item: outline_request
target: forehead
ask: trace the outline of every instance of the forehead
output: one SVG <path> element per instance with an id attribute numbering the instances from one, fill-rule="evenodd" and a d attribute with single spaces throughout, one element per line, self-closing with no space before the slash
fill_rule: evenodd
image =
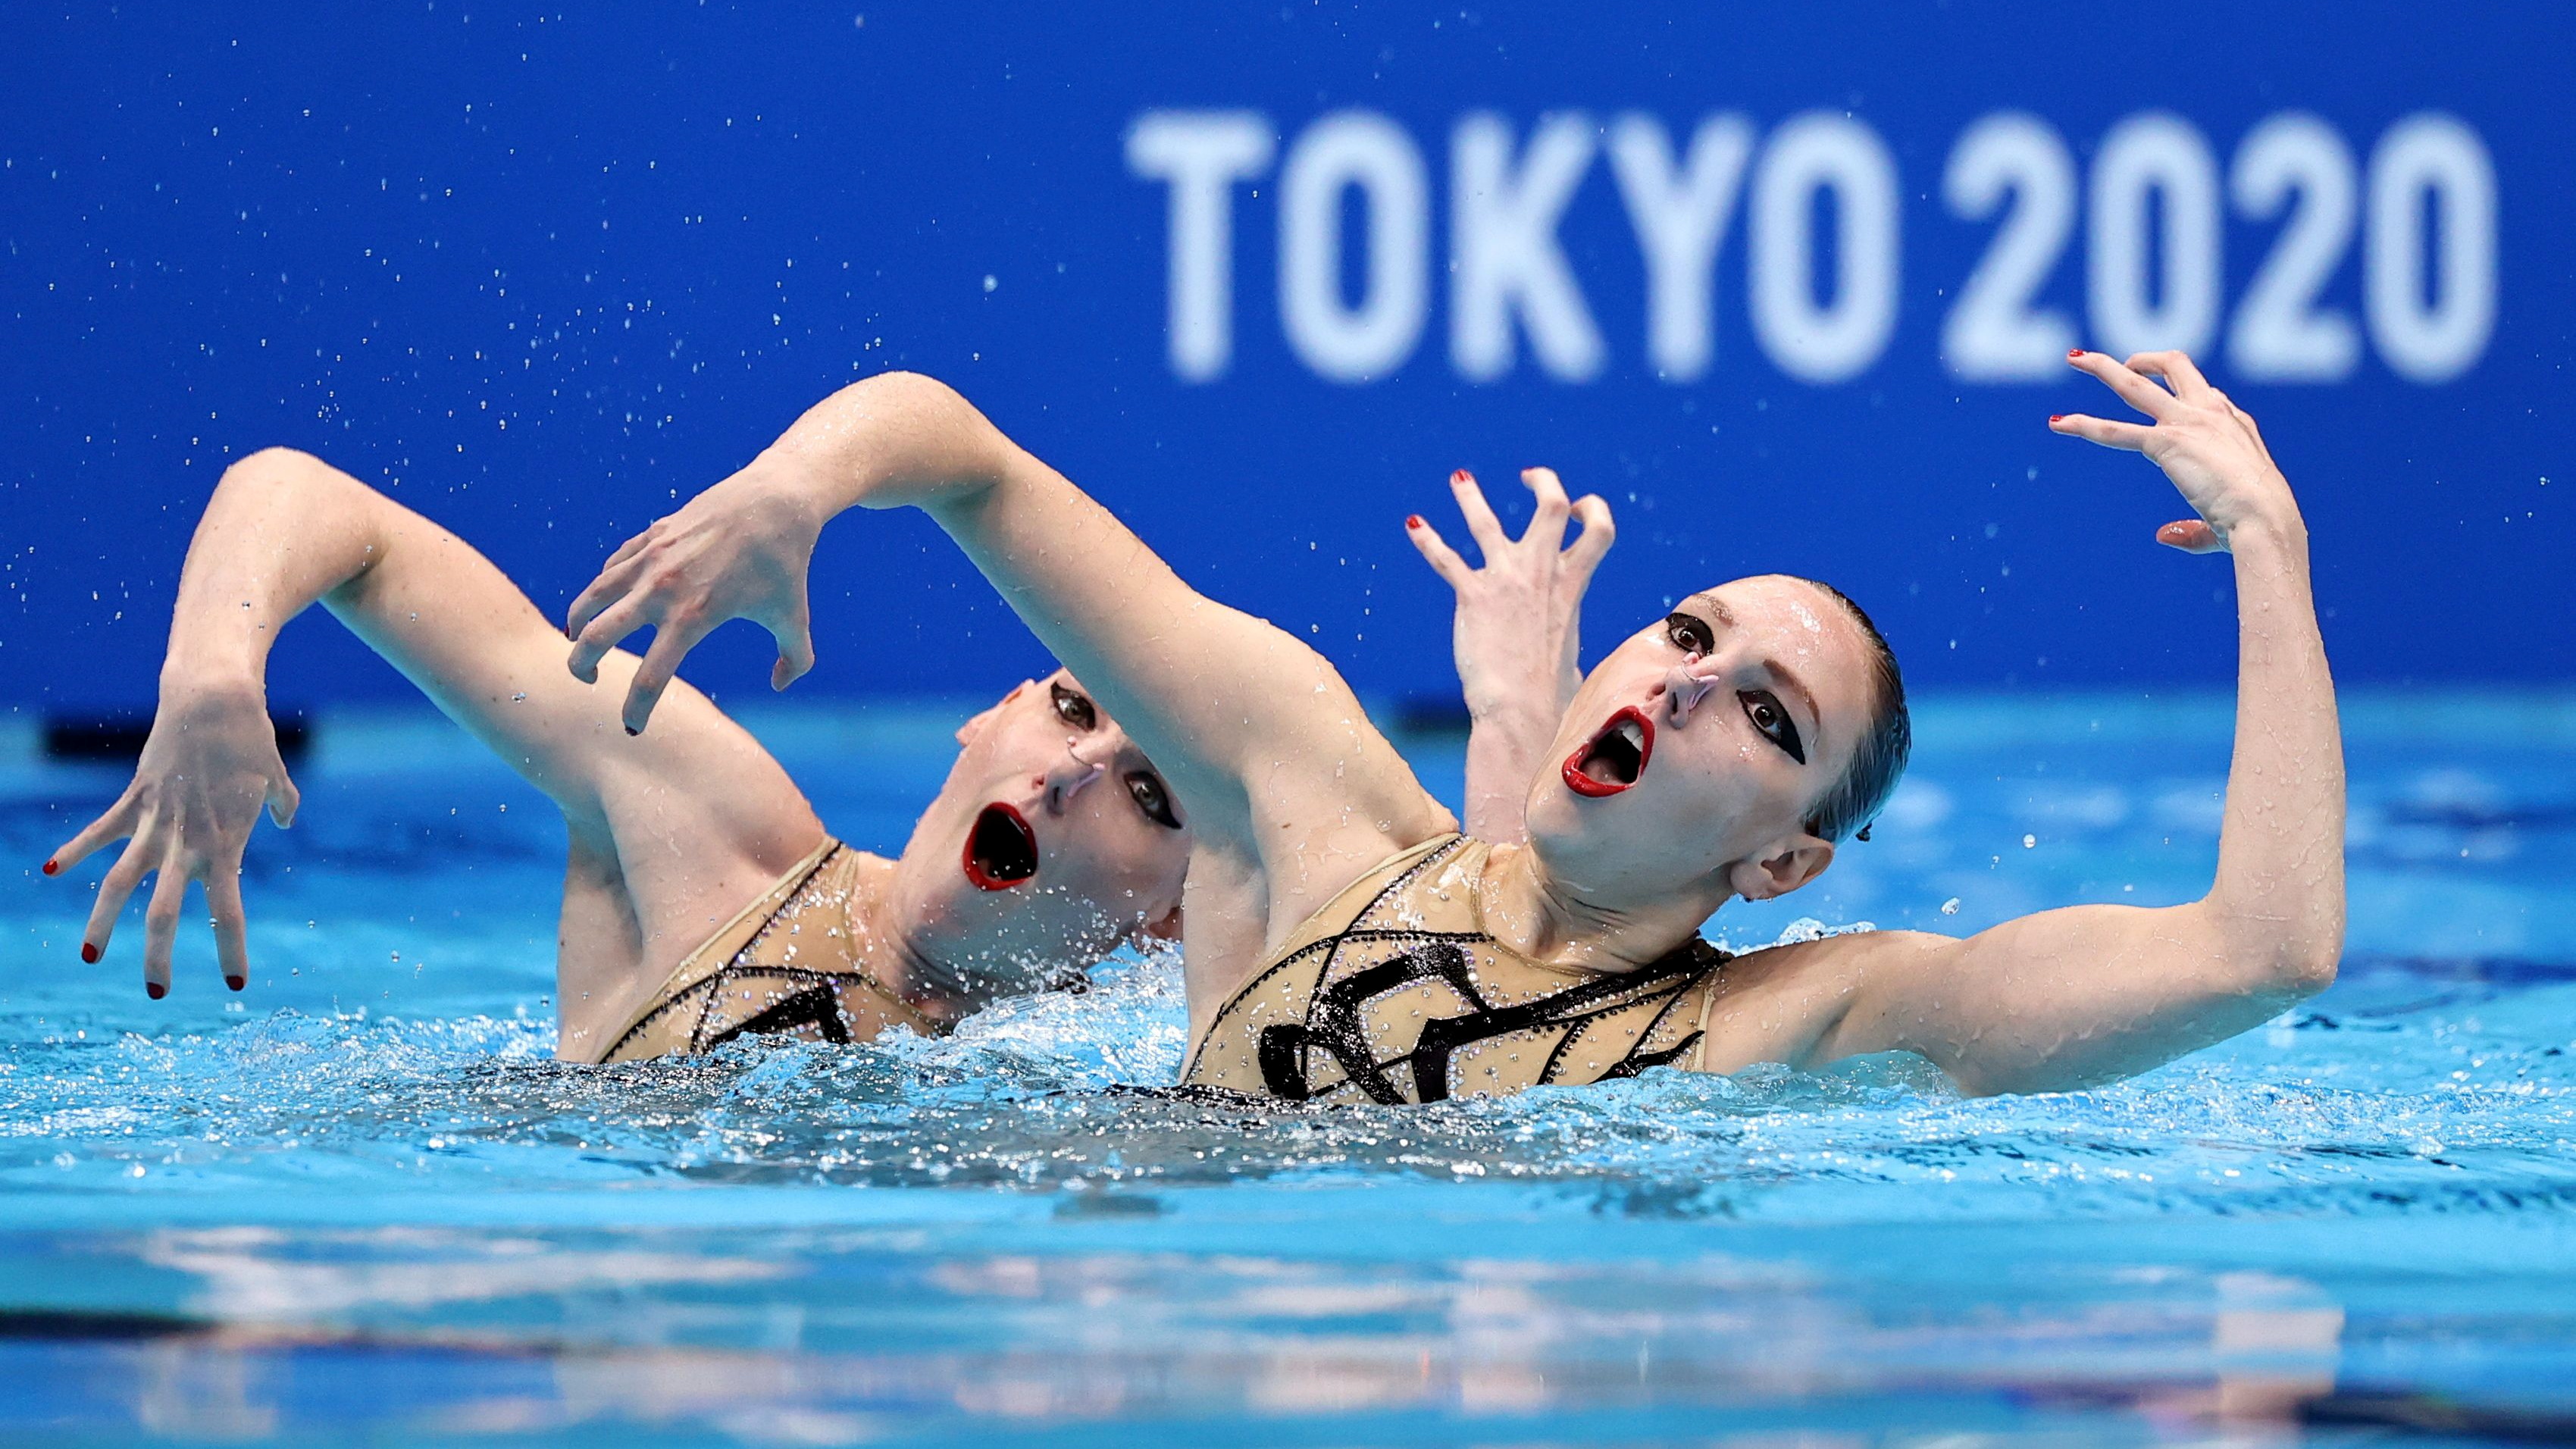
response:
<path id="1" fill-rule="evenodd" d="M 1738 632 L 1770 660 L 1798 674 L 1829 719 L 1862 719 L 1871 708 L 1873 651 L 1857 621 L 1842 604 L 1809 581 L 1785 576 L 1767 575 L 1740 579 L 1697 592 L 1674 606 L 1677 612 L 1697 612 L 1718 628 Z M 1848 743 L 1854 729 L 1833 730 Z"/>

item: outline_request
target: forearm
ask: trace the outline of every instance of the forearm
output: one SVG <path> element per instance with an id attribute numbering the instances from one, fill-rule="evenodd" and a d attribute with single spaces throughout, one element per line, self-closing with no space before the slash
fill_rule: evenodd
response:
<path id="1" fill-rule="evenodd" d="M 1518 843 L 1526 838 L 1525 813 L 1527 798 L 1572 692 L 1544 669 L 1525 689 L 1488 701 L 1469 698 L 1470 730 L 1465 768 L 1465 829 L 1471 836 L 1494 843 Z"/>
<path id="2" fill-rule="evenodd" d="M 2331 981 L 2340 954 L 2345 914 L 2344 857 L 2345 780 L 2336 703 L 2313 605 L 2305 530 L 2294 509 L 2280 520 L 2237 524 L 2229 533 L 2239 599 L 2240 658 L 2236 732 L 2215 883 L 2206 903 L 2232 954 L 2245 964 L 2314 988 Z"/>
<path id="3" fill-rule="evenodd" d="M 186 555 L 162 674 L 164 685 L 260 684 L 276 635 L 294 616 L 366 571 L 381 555 L 368 489 L 314 459 L 285 449 L 268 449 L 246 457 L 227 470 L 205 509 Z"/>

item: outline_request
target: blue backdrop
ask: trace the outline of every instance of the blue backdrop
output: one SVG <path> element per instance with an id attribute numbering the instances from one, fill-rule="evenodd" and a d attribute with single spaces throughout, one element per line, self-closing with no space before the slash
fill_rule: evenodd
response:
<path id="1" fill-rule="evenodd" d="M 2308 510 L 2333 657 L 2346 680 L 2562 679 L 2570 672 L 2567 357 L 2576 158 L 2558 75 L 2576 34 L 2564 7 L 2244 6 L 1703 7 L 1692 15 L 1309 3 L 1143 7 L 527 5 L 421 0 L 403 7 L 85 6 L 0 20 L 0 700 L 25 710 L 148 702 L 187 530 L 226 459 L 271 442 L 310 448 L 462 531 L 556 613 L 618 540 L 739 464 L 828 389 L 892 365 L 935 372 L 1119 510 L 1202 587 L 1313 637 L 1369 691 L 1447 689 L 1445 595 L 1401 537 L 1408 510 L 1451 523 L 1442 477 L 1543 461 L 1618 505 L 1623 531 L 1590 610 L 1596 647 L 1701 583 L 1770 568 L 1834 579 L 1879 614 L 1917 685 L 2219 682 L 2233 662 L 2225 568 L 2149 544 L 2179 504 L 2148 465 L 2046 435 L 2045 415 L 2104 403 L 2052 360 L 2070 340 L 2114 348 L 2181 341 L 2264 423 Z M 922 520 L 865 516 L 827 534 L 815 587 L 822 666 L 802 691 L 983 690 L 1037 666 L 1037 649 Z M 326 622 L 310 621 L 281 649 L 271 692 L 281 704 L 392 694 L 404 686 Z M 735 625 L 691 669 L 722 696 L 763 688 L 766 641 Z"/>

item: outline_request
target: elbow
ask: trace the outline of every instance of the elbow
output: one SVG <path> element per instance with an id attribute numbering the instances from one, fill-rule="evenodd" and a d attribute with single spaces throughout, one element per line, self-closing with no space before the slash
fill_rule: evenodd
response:
<path id="1" fill-rule="evenodd" d="M 2342 953 L 2342 932 L 2339 927 L 2286 952 L 2278 968 L 2284 990 L 2298 998 L 2313 996 L 2333 985 L 2337 977 Z"/>
<path id="2" fill-rule="evenodd" d="M 241 487 L 266 487 L 308 476 L 315 470 L 328 471 L 328 466 L 312 454 L 290 447 L 273 445 L 259 449 L 236 460 L 226 468 L 221 476 L 220 486 Z"/>

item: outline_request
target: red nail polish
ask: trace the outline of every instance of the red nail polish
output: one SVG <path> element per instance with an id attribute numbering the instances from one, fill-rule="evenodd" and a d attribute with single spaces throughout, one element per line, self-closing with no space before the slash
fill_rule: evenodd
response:
<path id="1" fill-rule="evenodd" d="M 239 977 L 227 976 L 225 979 L 227 987 L 233 991 L 240 992 L 246 988 L 246 977 Z"/>
<path id="2" fill-rule="evenodd" d="M 57 875 L 59 868 L 59 862 L 54 859 L 49 859 L 42 865 L 42 873 L 47 876 Z"/>
<path id="3" fill-rule="evenodd" d="M 159 983 L 147 981 L 146 986 L 147 995 L 154 1000 L 160 1000 L 166 996 L 167 987 Z"/>
<path id="4" fill-rule="evenodd" d="M 2080 348 L 2070 348 L 2068 355 L 2070 360 L 2079 359 L 2085 355 L 2084 349 Z"/>
<path id="5" fill-rule="evenodd" d="M 1408 515 L 1405 526 L 1409 529 L 1418 529 L 1424 526 L 1424 521 L 1419 514 Z"/>
<path id="6" fill-rule="evenodd" d="M 2063 420 L 2064 415 L 2050 415 L 2048 422 L 2053 425 Z"/>
<path id="7" fill-rule="evenodd" d="M 1466 483 L 1472 481 L 1471 474 L 1466 470 L 1462 468 L 1453 471 L 1450 481 L 1454 484 Z"/>
<path id="8" fill-rule="evenodd" d="M 86 963 L 94 964 L 99 960 L 100 954 L 99 949 L 96 945 L 84 942 L 80 949 L 81 958 Z"/>

